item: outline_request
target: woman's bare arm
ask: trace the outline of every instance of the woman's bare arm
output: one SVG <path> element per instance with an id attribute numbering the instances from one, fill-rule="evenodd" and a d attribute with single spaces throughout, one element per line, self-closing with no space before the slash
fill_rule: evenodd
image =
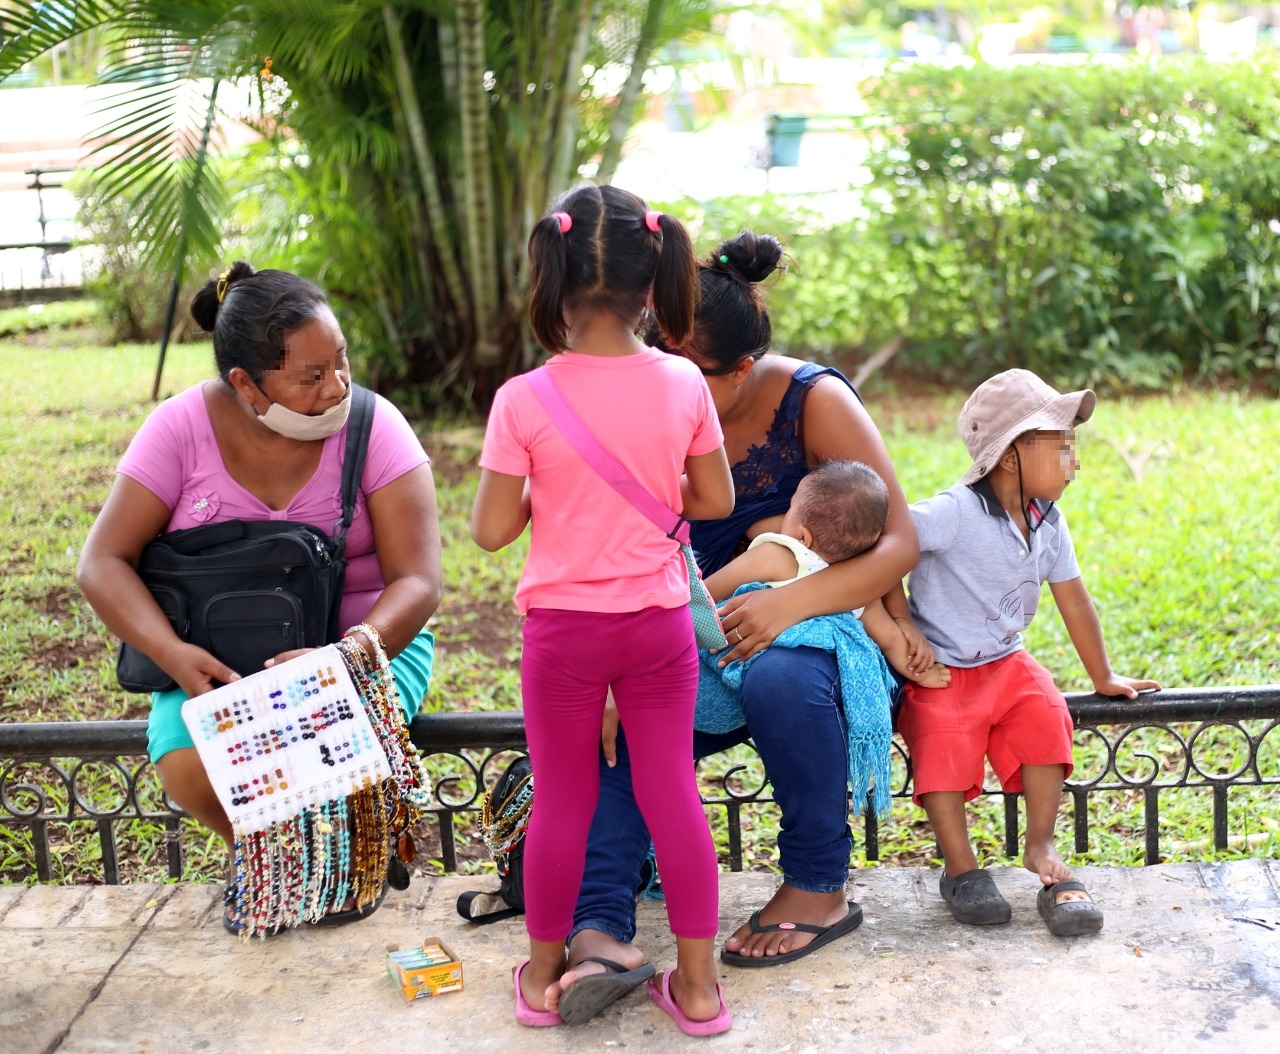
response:
<path id="1" fill-rule="evenodd" d="M 420 631 L 437 608 L 442 594 L 442 558 L 437 505 L 431 468 L 425 463 L 366 496 L 367 508 L 373 532 L 375 551 L 385 588 L 364 620 L 380 632 L 389 656 L 398 655 Z"/>

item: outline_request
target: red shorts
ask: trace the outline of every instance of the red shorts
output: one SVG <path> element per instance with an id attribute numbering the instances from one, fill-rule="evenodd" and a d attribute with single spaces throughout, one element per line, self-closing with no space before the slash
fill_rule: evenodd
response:
<path id="1" fill-rule="evenodd" d="M 967 802 L 983 791 L 984 754 L 988 757 L 1004 792 L 1022 791 L 1022 765 L 1065 765 L 1067 777 L 1073 770 L 1073 723 L 1065 701 L 1049 673 L 1023 649 L 1001 659 L 973 668 L 950 667 L 951 683 L 944 689 L 927 689 L 908 681 L 897 726 L 912 758 L 913 800 L 919 805 L 922 793 L 963 791 Z"/>

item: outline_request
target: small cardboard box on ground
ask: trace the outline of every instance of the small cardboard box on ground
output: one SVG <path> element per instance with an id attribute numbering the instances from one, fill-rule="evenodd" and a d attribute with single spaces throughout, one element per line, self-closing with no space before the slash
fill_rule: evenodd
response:
<path id="1" fill-rule="evenodd" d="M 403 949 L 396 945 L 387 945 L 388 975 L 409 1000 L 413 1000 L 463 990 L 463 973 L 461 961 L 439 936 L 426 937 L 421 946 Z"/>

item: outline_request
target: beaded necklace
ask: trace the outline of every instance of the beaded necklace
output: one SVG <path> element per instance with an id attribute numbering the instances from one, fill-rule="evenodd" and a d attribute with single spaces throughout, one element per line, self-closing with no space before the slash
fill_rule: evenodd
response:
<path id="1" fill-rule="evenodd" d="M 267 936 L 281 929 L 319 920 L 327 914 L 344 909 L 350 897 L 360 909 L 375 902 L 383 889 L 393 851 L 405 864 L 412 862 L 414 850 L 410 830 L 421 819 L 430 799 L 430 784 L 421 758 L 412 743 L 383 641 L 375 627 L 363 623 L 350 629 L 335 645 L 378 743 L 347 737 L 334 752 L 339 761 L 360 765 L 368 754 L 382 748 L 391 776 L 364 777 L 349 794 L 307 801 L 302 789 L 280 784 L 277 799 L 297 800 L 297 812 L 253 832 L 236 829 L 233 847 L 234 899 L 230 905 L 242 939 Z M 341 721 L 343 702 L 327 718 L 315 719 L 305 728 L 324 731 L 314 720 Z M 361 633 L 372 643 L 372 657 L 354 636 Z"/>

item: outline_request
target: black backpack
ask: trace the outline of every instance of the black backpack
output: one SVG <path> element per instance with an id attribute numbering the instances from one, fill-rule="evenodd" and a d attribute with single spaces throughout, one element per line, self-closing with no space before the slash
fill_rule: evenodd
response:
<path id="1" fill-rule="evenodd" d="M 533 780 L 531 764 L 527 756 L 520 756 L 512 762 L 495 783 L 487 790 L 482 802 L 480 832 L 497 866 L 500 884 L 496 891 L 467 891 L 458 896 L 456 908 L 463 919 L 478 924 L 487 924 L 523 914 L 525 910 L 524 887 L 524 842 L 533 805 Z M 641 866 L 636 893 L 661 898 L 661 888 L 651 845 L 649 854 Z"/>
<path id="2" fill-rule="evenodd" d="M 345 579 L 345 538 L 352 519 L 373 416 L 373 394 L 366 389 L 353 385 L 351 416 L 344 456 L 342 480 L 343 511 L 332 540 L 320 529 L 298 522 L 230 520 L 164 533 L 145 547 L 136 570 L 181 639 L 203 648 L 243 676 L 260 670 L 267 659 L 287 650 L 324 646 L 340 637 L 339 613 Z M 122 642 L 117 661 L 117 679 L 123 689 L 136 692 L 169 691 L 178 685 L 140 650 Z"/>
<path id="3" fill-rule="evenodd" d="M 495 892 L 471 891 L 462 893 L 457 900 L 457 910 L 463 919 L 479 924 L 486 924 L 523 914 L 525 910 L 523 873 L 525 841 L 533 801 L 533 780 L 531 764 L 527 756 L 522 755 L 514 760 L 486 792 L 482 801 L 480 832 L 497 866 L 501 884 Z"/>

